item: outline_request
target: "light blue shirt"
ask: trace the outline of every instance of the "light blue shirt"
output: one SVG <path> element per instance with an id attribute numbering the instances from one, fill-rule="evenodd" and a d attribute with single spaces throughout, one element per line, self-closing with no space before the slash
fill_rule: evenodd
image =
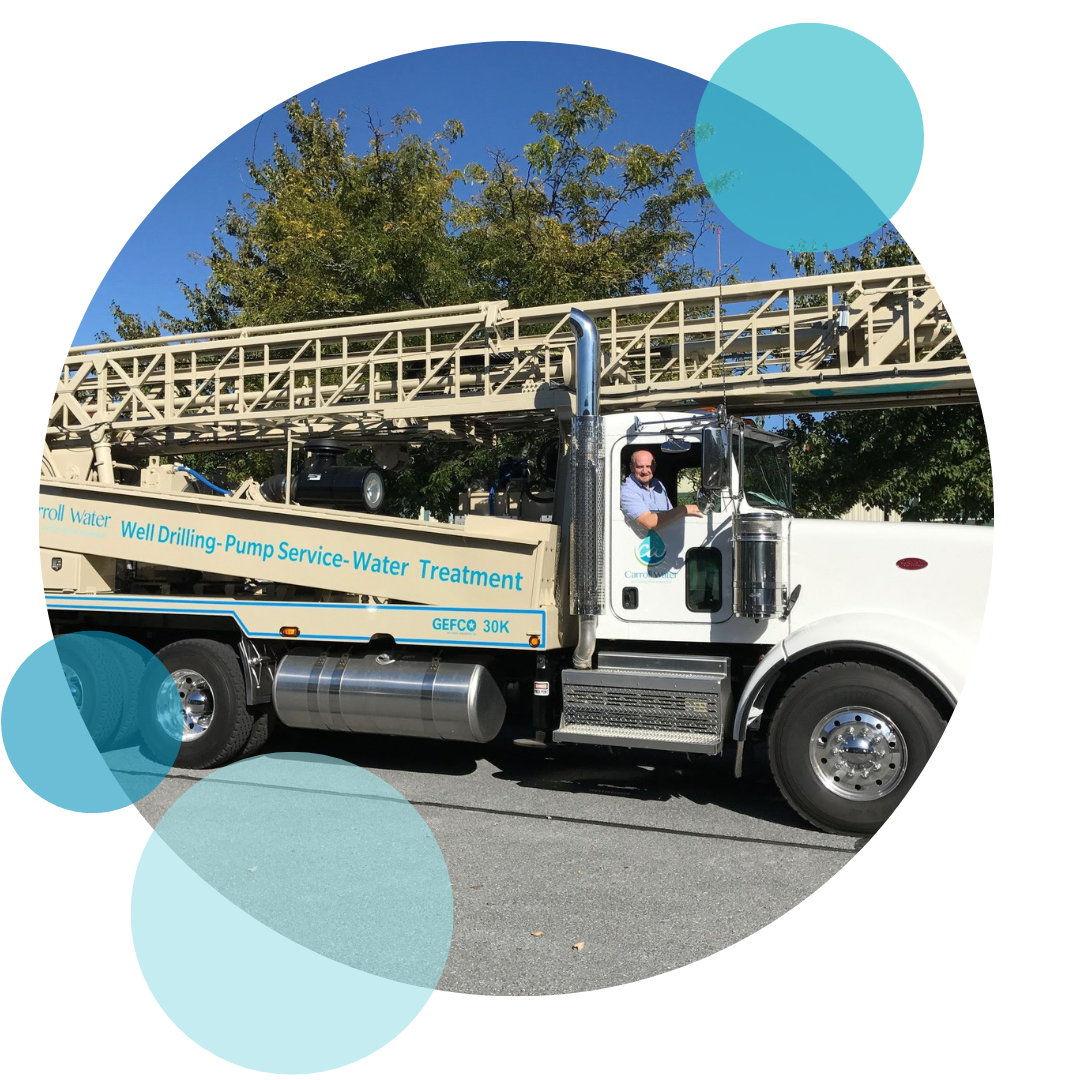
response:
<path id="1" fill-rule="evenodd" d="M 654 478 L 650 487 L 645 487 L 631 473 L 622 484 L 620 494 L 620 505 L 623 513 L 629 518 L 634 521 L 644 513 L 663 511 L 673 509 L 665 488 L 659 479 Z"/>

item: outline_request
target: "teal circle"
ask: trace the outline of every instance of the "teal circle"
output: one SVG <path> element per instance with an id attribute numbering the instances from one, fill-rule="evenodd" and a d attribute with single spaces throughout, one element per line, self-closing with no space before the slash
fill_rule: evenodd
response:
<path id="1" fill-rule="evenodd" d="M 145 847 L 133 885 L 131 916 L 136 955 L 147 984 L 164 1011 L 182 1031 L 213 1054 L 246 1068 L 289 1074 L 329 1070 L 361 1059 L 396 1037 L 422 1009 L 442 973 L 451 940 L 453 902 L 443 853 L 418 812 L 394 788 L 358 766 L 316 754 L 270 754 L 229 765 L 200 780 L 168 809 Z"/>
<path id="2" fill-rule="evenodd" d="M 645 537 L 638 543 L 636 550 L 636 556 L 639 562 L 647 566 L 653 566 L 663 561 L 667 554 L 666 547 L 661 536 L 654 531 L 649 531 Z"/>
<path id="3" fill-rule="evenodd" d="M 698 108 L 695 147 L 699 171 L 717 207 L 734 224 L 757 240 L 785 250 L 815 251 L 834 250 L 862 240 L 890 219 L 908 196 L 918 174 L 923 150 L 923 123 L 917 96 L 903 71 L 885 51 L 858 33 L 828 24 L 800 23 L 772 29 L 743 44 L 720 65 L 704 91 Z"/>
<path id="4" fill-rule="evenodd" d="M 164 666 L 147 649 L 120 635 L 95 631 L 81 631 L 63 635 L 37 648 L 18 668 L 5 691 L 0 722 L 4 747 L 11 764 L 25 784 L 40 797 L 64 809 L 87 813 L 109 812 L 132 804 L 153 791 L 173 767 L 180 739 L 157 738 L 153 752 L 146 750 L 142 737 L 152 724 L 161 732 L 180 732 L 183 714 L 178 693 L 158 696 L 159 687 L 174 685 Z"/>

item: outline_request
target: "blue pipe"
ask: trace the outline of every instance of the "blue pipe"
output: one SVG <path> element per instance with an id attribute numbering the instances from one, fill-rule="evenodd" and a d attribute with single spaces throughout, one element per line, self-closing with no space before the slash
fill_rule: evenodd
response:
<path id="1" fill-rule="evenodd" d="M 177 470 L 191 475 L 216 493 L 227 496 L 233 494 L 230 490 L 217 486 L 204 476 L 192 468 L 178 464 Z"/>

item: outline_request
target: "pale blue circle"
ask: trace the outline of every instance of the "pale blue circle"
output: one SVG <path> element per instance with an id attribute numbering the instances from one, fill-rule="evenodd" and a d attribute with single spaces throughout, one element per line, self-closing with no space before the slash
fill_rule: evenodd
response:
<path id="1" fill-rule="evenodd" d="M 237 1065 L 277 1073 L 315 1072 L 343 1066 L 374 1052 L 405 1029 L 427 1001 L 442 972 L 450 944 L 453 908 L 449 878 L 441 851 L 419 813 L 389 785 L 356 765 L 313 754 L 271 754 L 230 765 L 199 781 L 166 812 L 147 845 L 137 871 L 132 894 L 132 931 L 137 958 L 150 990 L 174 1024 L 207 1050 Z"/>
<path id="2" fill-rule="evenodd" d="M 141 730 L 151 722 L 178 729 L 182 726 L 182 710 L 178 693 L 167 716 L 159 714 L 158 687 L 171 682 L 169 674 L 153 654 L 123 636 L 104 632 L 81 631 L 63 635 L 39 647 L 20 665 L 7 687 L 2 706 L 2 739 L 9 761 L 24 783 L 40 797 L 62 808 L 83 813 L 109 812 L 130 805 L 154 790 L 172 767 L 180 743 L 178 738 L 148 754 L 141 741 Z"/>
<path id="3" fill-rule="evenodd" d="M 828 24 L 802 23 L 772 29 L 743 44 L 721 64 L 704 90 L 697 116 L 696 154 L 699 170 L 717 206 L 731 222 L 756 239 L 785 250 L 823 251 L 841 248 L 864 239 L 891 218 L 910 193 L 920 167 L 923 148 L 923 124 L 917 97 L 903 71 L 885 51 L 857 33 Z"/>

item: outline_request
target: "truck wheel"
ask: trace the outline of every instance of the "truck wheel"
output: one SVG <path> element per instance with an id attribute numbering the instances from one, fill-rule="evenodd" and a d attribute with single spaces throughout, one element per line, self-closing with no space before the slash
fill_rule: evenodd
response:
<path id="1" fill-rule="evenodd" d="M 241 757 L 247 758 L 260 752 L 268 741 L 277 723 L 277 718 L 268 708 L 264 708 L 262 712 L 254 719 L 248 740 L 242 750 Z"/>
<path id="2" fill-rule="evenodd" d="M 250 735 L 253 719 L 246 705 L 244 679 L 237 656 L 229 646 L 209 639 L 186 639 L 164 647 L 155 655 L 171 676 L 171 682 L 147 688 L 154 695 L 148 700 L 164 702 L 164 709 L 145 707 L 143 734 L 147 749 L 156 760 L 175 755 L 175 766 L 181 768 L 206 769 L 226 764 L 239 755 Z M 181 731 L 170 731 L 160 718 L 175 713 L 175 696 L 178 690 L 183 713 Z"/>
<path id="3" fill-rule="evenodd" d="M 924 695 L 910 683 L 890 671 L 864 663 L 848 662 L 821 666 L 798 679 L 783 696 L 769 731 L 769 759 L 776 783 L 791 806 L 809 822 L 826 831 L 847 834 L 871 834 L 890 816 L 925 765 L 944 730 L 943 720 Z"/>
<path id="4" fill-rule="evenodd" d="M 55 640 L 55 646 L 64 679 L 91 738 L 100 752 L 108 749 L 121 719 L 124 705 L 121 673 L 109 644 L 82 633 L 64 634 Z"/>
<path id="5" fill-rule="evenodd" d="M 112 747 L 117 748 L 137 745 L 140 721 L 139 698 L 139 689 L 146 666 L 146 654 L 131 639 L 122 639 L 111 642 L 114 646 L 114 659 L 119 668 L 124 696 L 124 702 L 120 720 L 112 740 Z"/>

